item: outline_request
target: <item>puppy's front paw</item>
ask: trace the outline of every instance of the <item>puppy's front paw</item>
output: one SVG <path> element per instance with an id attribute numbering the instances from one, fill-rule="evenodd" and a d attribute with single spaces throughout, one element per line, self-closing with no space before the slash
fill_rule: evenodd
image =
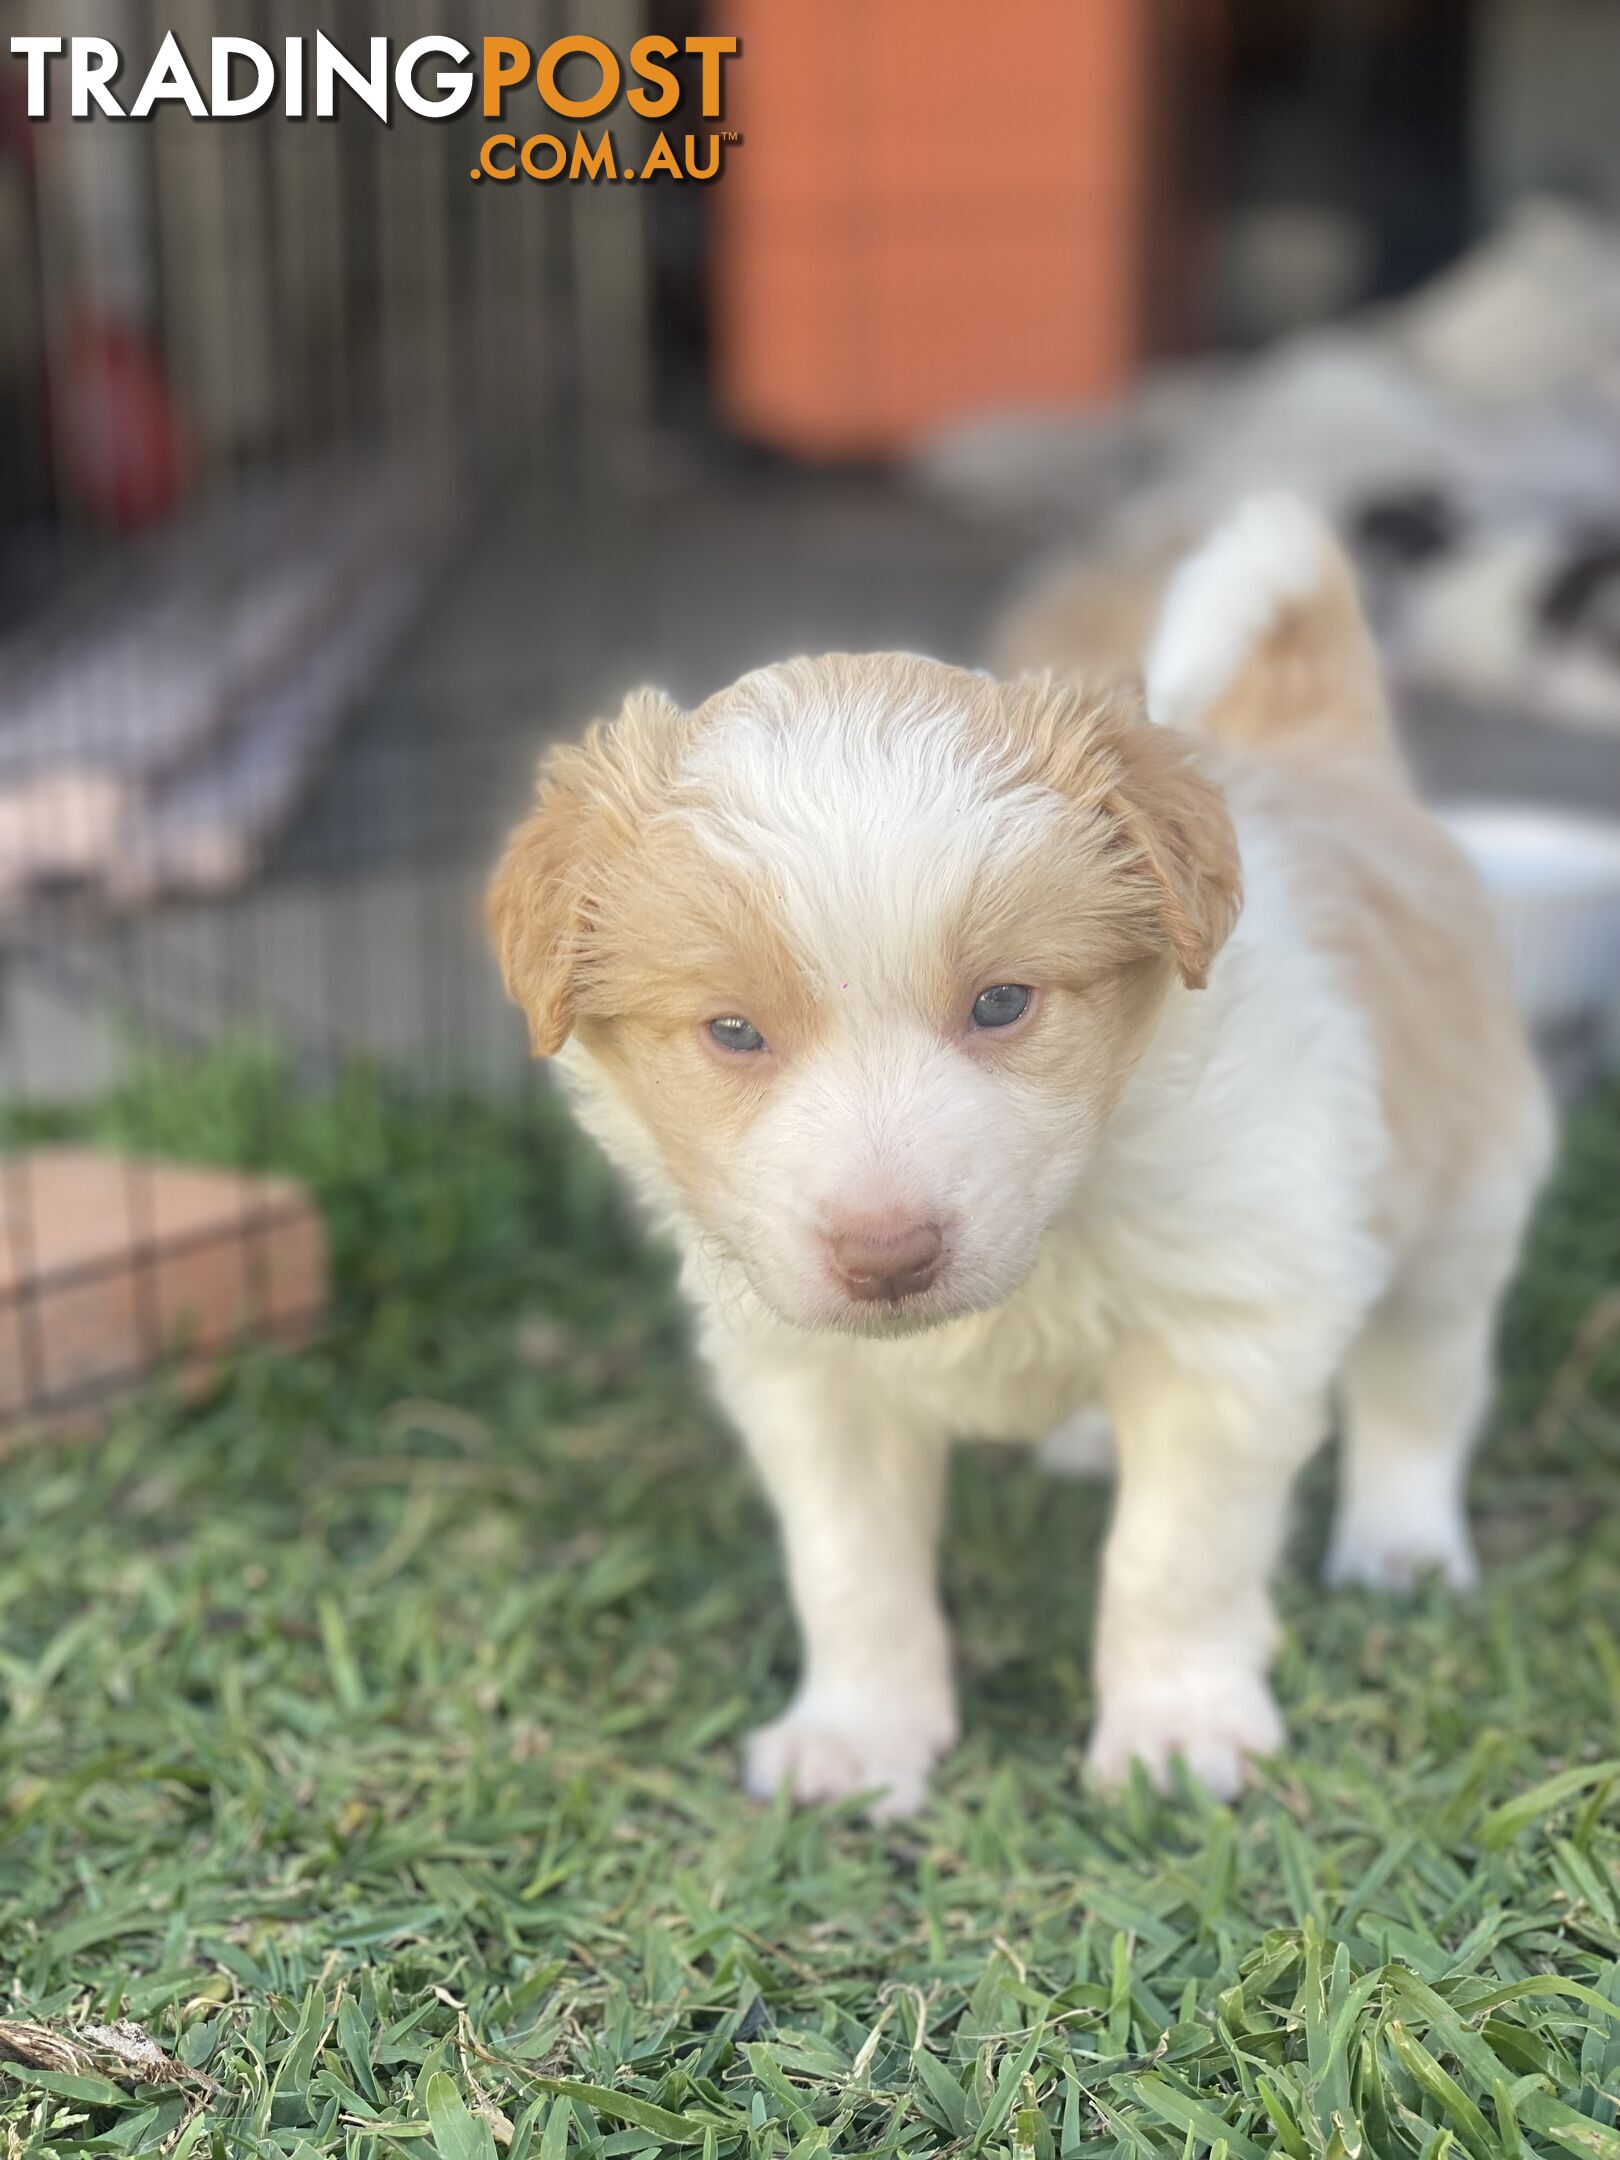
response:
<path id="1" fill-rule="evenodd" d="M 1235 1799 L 1247 1779 L 1250 1757 L 1275 1755 L 1285 1738 L 1282 1722 L 1264 1678 L 1239 1669 L 1187 1673 L 1107 1690 L 1087 1756 L 1093 1781 L 1106 1792 L 1124 1784 L 1133 1760 L 1141 1761 L 1158 1790 L 1168 1790 L 1172 1763 L 1177 1756 L 1217 1799 Z"/>
<path id="2" fill-rule="evenodd" d="M 913 1704 L 804 1695 L 781 1718 L 755 1732 L 746 1745 L 744 1779 L 748 1791 L 760 1799 L 773 1796 L 785 1785 L 796 1802 L 813 1802 L 872 1792 L 871 1818 L 882 1820 L 914 1813 L 925 1803 L 931 1767 L 956 1740 L 955 1716 L 947 1710 L 920 1710 Z"/>

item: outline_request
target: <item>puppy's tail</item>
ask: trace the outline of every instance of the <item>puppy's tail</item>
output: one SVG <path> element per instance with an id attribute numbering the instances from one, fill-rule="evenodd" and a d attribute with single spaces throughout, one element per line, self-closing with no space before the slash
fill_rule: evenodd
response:
<path id="1" fill-rule="evenodd" d="M 1317 513 L 1295 497 L 1279 494 L 1253 498 L 1241 506 L 1177 572 L 1168 587 L 1146 663 L 1147 704 L 1155 721 L 1267 751 L 1397 755 L 1375 650 L 1348 557 Z"/>

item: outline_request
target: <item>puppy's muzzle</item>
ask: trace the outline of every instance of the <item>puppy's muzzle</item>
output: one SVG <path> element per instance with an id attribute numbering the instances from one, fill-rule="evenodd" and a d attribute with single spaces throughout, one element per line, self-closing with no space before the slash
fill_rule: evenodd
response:
<path id="1" fill-rule="evenodd" d="M 833 1275 L 852 1300 L 896 1303 L 927 1290 L 937 1279 L 943 1262 L 944 1242 L 940 1228 L 933 1223 L 891 1216 L 847 1217 L 825 1234 Z"/>

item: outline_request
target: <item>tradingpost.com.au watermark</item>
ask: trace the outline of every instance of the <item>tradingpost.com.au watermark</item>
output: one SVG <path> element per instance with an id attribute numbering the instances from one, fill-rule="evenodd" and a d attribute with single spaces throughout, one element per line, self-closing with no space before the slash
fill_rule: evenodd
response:
<path id="1" fill-rule="evenodd" d="M 9 48 L 27 67 L 27 114 L 42 120 L 64 96 L 72 118 L 148 119 L 163 105 L 180 105 L 196 120 L 239 120 L 278 106 L 288 120 L 334 121 L 351 101 L 389 125 L 399 113 L 439 122 L 457 118 L 480 100 L 482 119 L 497 124 L 481 144 L 468 176 L 474 180 L 708 180 L 719 177 L 725 150 L 740 138 L 722 127 L 726 63 L 740 51 L 736 35 L 641 36 L 624 52 L 587 33 L 562 36 L 538 49 L 513 36 L 485 36 L 473 46 L 448 35 L 422 35 L 399 48 L 386 36 L 371 37 L 363 60 L 322 33 L 289 36 L 272 46 L 237 35 L 211 38 L 206 67 L 195 68 L 171 31 L 146 61 L 129 62 L 112 40 L 91 36 L 14 35 Z M 654 129 L 636 129 L 633 152 L 616 140 L 611 117 L 621 107 Z M 541 125 L 530 132 L 522 109 L 526 96 L 536 97 Z"/>

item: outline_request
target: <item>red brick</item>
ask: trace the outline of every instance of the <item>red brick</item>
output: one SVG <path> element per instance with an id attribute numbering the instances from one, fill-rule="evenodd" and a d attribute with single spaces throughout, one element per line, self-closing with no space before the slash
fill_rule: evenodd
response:
<path id="1" fill-rule="evenodd" d="M 217 1372 L 221 1353 L 254 1341 L 294 1346 L 310 1338 L 326 1307 L 328 1272 L 324 1224 L 310 1196 L 293 1181 L 76 1149 L 38 1149 L 0 1159 L 0 1425 L 92 1421 L 97 1409 L 161 1367 L 188 1394 L 204 1388 Z"/>

